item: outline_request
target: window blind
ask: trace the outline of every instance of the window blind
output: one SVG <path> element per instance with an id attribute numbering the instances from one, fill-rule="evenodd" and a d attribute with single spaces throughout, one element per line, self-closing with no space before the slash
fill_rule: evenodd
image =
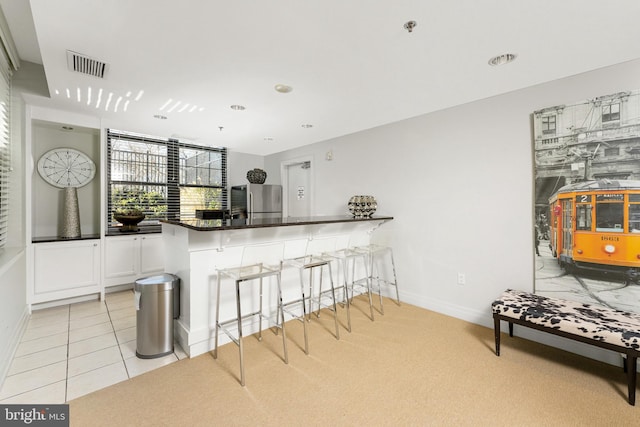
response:
<path id="1" fill-rule="evenodd" d="M 11 187 L 11 140 L 10 136 L 11 88 L 11 69 L 4 53 L 0 54 L 0 248 L 6 244 L 7 238 L 9 214 L 9 198 Z"/>
<path id="2" fill-rule="evenodd" d="M 141 226 L 154 226 L 162 219 L 170 219 L 194 217 L 198 209 L 227 209 L 226 180 L 226 162 L 227 152 L 225 148 L 209 147 L 186 144 L 177 140 L 148 136 L 121 131 L 108 130 L 107 139 L 107 179 L 108 183 L 107 222 L 109 230 L 113 230 L 119 226 L 113 215 L 116 211 L 134 209 L 142 211 L 146 217 Z"/>
<path id="3" fill-rule="evenodd" d="M 202 209 L 209 209 L 222 210 L 227 208 L 226 193 L 226 150 L 217 150 L 178 143 L 178 184 L 179 196 L 171 201 L 175 204 L 170 207 L 170 211 L 179 212 L 179 218 L 192 218 L 196 216 L 196 211 Z"/>

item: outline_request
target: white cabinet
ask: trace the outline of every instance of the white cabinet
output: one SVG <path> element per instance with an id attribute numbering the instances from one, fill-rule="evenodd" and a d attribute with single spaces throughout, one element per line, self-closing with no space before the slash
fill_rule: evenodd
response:
<path id="1" fill-rule="evenodd" d="M 104 286 L 110 286 L 130 283 L 141 277 L 164 271 L 163 239 L 161 234 L 148 234 L 142 235 L 107 236 L 105 246 L 105 273 Z"/>
<path id="2" fill-rule="evenodd" d="M 140 274 L 149 274 L 164 271 L 164 249 L 162 235 L 158 234 L 156 235 L 150 235 L 142 236 L 140 240 Z"/>
<path id="3" fill-rule="evenodd" d="M 33 290 L 30 303 L 37 303 L 101 292 L 100 280 L 100 239 L 85 240 L 63 241 L 40 243 L 33 244 L 34 275 Z"/>

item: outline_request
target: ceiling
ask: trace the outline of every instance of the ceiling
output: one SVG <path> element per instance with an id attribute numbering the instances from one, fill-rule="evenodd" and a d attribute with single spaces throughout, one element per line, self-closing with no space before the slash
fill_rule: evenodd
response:
<path id="1" fill-rule="evenodd" d="M 162 136 L 171 136 L 207 145 L 225 146 L 234 151 L 265 155 L 390 123 L 640 57 L 640 3 L 636 0 L 539 0 L 532 2 L 505 0 L 395 0 L 391 1 L 349 0 L 235 0 L 91 0 L 0 0 L 22 60 L 43 64 L 50 96 L 28 98 L 32 104 L 100 117 L 108 127 Z M 72 51 L 108 64 L 104 79 L 69 70 L 66 51 Z M 507 53 L 518 54 L 515 62 L 494 68 L 487 64 L 491 57 Z M 278 84 L 290 85 L 292 92 L 282 94 L 273 89 Z M 403 27 L 409 19 L 418 24 L 411 33 Z M 245 110 L 233 110 L 232 105 L 243 105 Z"/>

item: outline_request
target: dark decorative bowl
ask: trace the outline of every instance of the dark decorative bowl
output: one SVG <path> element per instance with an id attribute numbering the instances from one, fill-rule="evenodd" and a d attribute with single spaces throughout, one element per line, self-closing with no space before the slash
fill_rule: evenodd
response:
<path id="1" fill-rule="evenodd" d="M 267 177 L 267 173 L 263 170 L 258 168 L 254 168 L 254 169 L 247 172 L 247 178 L 250 183 L 261 184 L 265 182 Z"/>
<path id="2" fill-rule="evenodd" d="M 113 218 L 122 224 L 122 227 L 120 227 L 120 232 L 133 232 L 138 231 L 138 223 L 145 219 L 145 215 L 143 214 L 135 215 L 114 213 Z"/>

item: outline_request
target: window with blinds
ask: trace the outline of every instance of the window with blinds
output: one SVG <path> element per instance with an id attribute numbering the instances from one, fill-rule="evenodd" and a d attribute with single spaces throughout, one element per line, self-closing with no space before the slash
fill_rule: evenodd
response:
<path id="1" fill-rule="evenodd" d="M 9 204 L 11 161 L 10 118 L 11 104 L 11 73 L 9 65 L 4 55 L 0 55 L 0 247 L 4 246 L 7 240 L 9 211 L 10 207 Z"/>
<path id="2" fill-rule="evenodd" d="M 227 204 L 226 189 L 226 149 L 191 145 L 176 140 L 150 137 L 121 131 L 107 130 L 107 176 L 108 186 L 107 221 L 109 231 L 114 231 L 120 224 L 114 218 L 113 213 L 135 210 L 145 213 L 145 220 L 139 224 L 142 228 L 149 227 L 158 227 L 159 219 L 193 218 L 199 209 L 226 209 Z"/>

